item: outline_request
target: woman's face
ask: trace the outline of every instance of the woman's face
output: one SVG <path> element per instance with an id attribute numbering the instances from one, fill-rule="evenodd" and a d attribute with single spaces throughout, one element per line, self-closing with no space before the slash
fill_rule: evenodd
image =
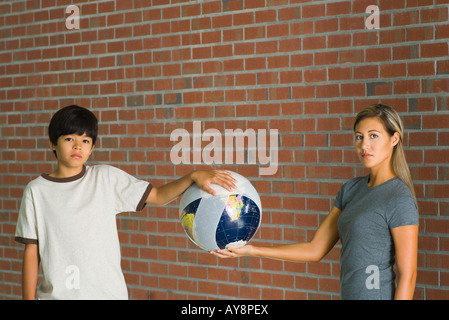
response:
<path id="1" fill-rule="evenodd" d="M 367 118 L 360 121 L 355 128 L 355 136 L 354 145 L 358 156 L 363 165 L 367 168 L 371 169 L 391 169 L 391 158 L 394 146 L 399 142 L 399 133 L 395 132 L 393 136 L 390 136 L 384 127 L 381 121 L 377 118 L 373 117 L 374 118 Z"/>

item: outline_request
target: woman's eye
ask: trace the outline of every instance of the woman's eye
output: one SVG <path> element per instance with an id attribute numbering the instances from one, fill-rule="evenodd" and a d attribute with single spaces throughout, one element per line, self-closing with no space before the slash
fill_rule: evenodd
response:
<path id="1" fill-rule="evenodd" d="M 374 139 L 378 137 L 378 135 L 376 134 L 371 134 L 370 137 L 372 139 Z"/>
<path id="2" fill-rule="evenodd" d="M 355 138 L 355 140 L 362 140 L 363 137 L 360 135 L 356 135 Z"/>

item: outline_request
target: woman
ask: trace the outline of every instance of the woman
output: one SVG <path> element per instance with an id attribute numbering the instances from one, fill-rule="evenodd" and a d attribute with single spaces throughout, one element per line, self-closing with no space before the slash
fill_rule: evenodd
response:
<path id="1" fill-rule="evenodd" d="M 358 156 L 363 165 L 370 170 L 369 176 L 352 179 L 343 185 L 338 194 L 333 207 L 310 242 L 292 244 L 274 247 L 257 247 L 249 245 L 239 248 L 231 248 L 213 253 L 220 257 L 255 256 L 301 262 L 318 262 L 332 249 L 339 239 L 341 240 L 341 261 L 340 286 L 342 299 L 412 299 L 416 282 L 417 268 L 418 211 L 411 177 L 405 158 L 402 145 L 403 125 L 397 112 L 389 106 L 378 104 L 366 108 L 357 115 L 354 125 L 355 147 Z M 393 268 L 395 261 L 397 266 L 397 289 L 395 285 L 395 275 Z"/>

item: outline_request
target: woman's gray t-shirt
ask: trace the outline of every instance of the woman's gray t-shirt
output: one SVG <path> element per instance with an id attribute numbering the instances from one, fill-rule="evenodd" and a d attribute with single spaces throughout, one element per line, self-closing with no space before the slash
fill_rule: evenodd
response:
<path id="1" fill-rule="evenodd" d="M 341 251 L 340 276 L 341 299 L 393 299 L 395 291 L 395 275 L 393 269 L 395 261 L 395 253 L 393 240 L 390 229 L 406 225 L 418 225 L 419 221 L 417 205 L 408 187 L 398 178 L 391 179 L 376 187 L 368 187 L 369 176 L 353 178 L 343 185 L 336 198 L 334 205 L 342 211 L 338 220 L 338 230 L 342 245 Z"/>

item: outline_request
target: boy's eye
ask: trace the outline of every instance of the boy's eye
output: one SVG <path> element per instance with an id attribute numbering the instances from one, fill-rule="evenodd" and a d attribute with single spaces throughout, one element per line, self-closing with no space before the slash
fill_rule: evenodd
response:
<path id="1" fill-rule="evenodd" d="M 64 139 L 67 141 L 73 141 L 73 138 L 70 138 L 68 137 Z"/>
<path id="2" fill-rule="evenodd" d="M 88 140 L 83 140 L 83 143 L 89 144 L 91 142 Z"/>

